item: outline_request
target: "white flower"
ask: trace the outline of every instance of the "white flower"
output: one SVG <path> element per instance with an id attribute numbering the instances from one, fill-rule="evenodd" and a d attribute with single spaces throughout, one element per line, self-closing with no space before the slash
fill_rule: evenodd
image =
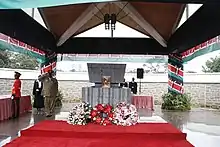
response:
<path id="1" fill-rule="evenodd" d="M 137 122 L 139 117 L 138 116 L 137 110 L 135 106 L 130 104 L 127 104 L 123 102 L 121 103 L 119 103 L 116 107 L 114 111 L 114 123 L 118 124 L 116 125 L 128 126 L 135 125 Z"/>
<path id="2" fill-rule="evenodd" d="M 67 123 L 75 125 L 85 125 L 86 123 L 86 119 L 87 119 L 86 115 L 90 114 L 91 108 L 91 107 L 88 103 L 82 102 L 84 103 L 81 103 L 77 105 L 75 105 L 69 113 L 69 116 L 67 120 Z"/>

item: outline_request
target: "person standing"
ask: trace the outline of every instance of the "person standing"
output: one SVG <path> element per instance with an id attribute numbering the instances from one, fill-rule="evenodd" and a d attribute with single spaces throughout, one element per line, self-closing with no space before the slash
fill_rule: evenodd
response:
<path id="1" fill-rule="evenodd" d="M 42 75 L 38 78 L 41 82 L 42 80 L 43 86 L 43 90 L 42 90 L 44 98 L 44 102 L 46 117 L 51 117 L 54 111 L 55 107 L 56 95 L 57 97 L 58 91 L 58 82 L 56 78 L 54 77 L 52 76 L 54 76 L 54 72 L 51 70 L 49 71 L 45 74 Z"/>
<path id="2" fill-rule="evenodd" d="M 120 87 L 128 87 L 128 83 L 125 81 L 125 78 L 121 84 L 120 82 Z"/>
<path id="3" fill-rule="evenodd" d="M 137 82 L 135 82 L 135 77 L 134 79 L 133 77 L 131 82 L 129 82 L 129 87 L 133 93 L 133 94 L 137 94 Z"/>
<path id="4" fill-rule="evenodd" d="M 43 84 L 40 80 L 36 79 L 38 80 L 35 80 L 33 90 L 34 99 L 34 103 L 33 107 L 37 109 L 37 114 L 40 114 L 42 110 L 43 107 L 44 109 L 44 99 L 42 95 Z M 40 75 L 37 77 L 40 78 Z"/>
<path id="5" fill-rule="evenodd" d="M 20 113 L 20 106 L 21 90 L 21 80 L 19 79 L 21 75 L 19 72 L 15 72 L 14 76 L 15 80 L 12 88 L 12 97 L 11 95 L 12 101 L 12 117 L 14 118 L 18 118 Z"/>

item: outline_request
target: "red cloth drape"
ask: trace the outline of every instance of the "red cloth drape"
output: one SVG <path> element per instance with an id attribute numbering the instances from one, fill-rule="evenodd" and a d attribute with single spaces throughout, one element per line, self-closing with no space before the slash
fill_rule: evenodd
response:
<path id="1" fill-rule="evenodd" d="M 0 121 L 9 119 L 12 115 L 12 101 L 10 97 L 11 96 L 0 96 Z M 21 96 L 20 101 L 20 114 L 23 114 L 31 110 L 32 110 L 31 99 L 31 97 L 29 96 Z"/>

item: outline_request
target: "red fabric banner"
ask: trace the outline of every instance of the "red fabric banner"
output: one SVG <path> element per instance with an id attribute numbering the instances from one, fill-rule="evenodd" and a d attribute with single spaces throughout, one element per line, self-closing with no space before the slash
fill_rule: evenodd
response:
<path id="1" fill-rule="evenodd" d="M 46 73 L 51 70 L 54 70 L 56 67 L 56 62 L 52 62 L 54 63 L 51 63 L 48 65 L 41 68 L 41 74 Z"/>
<path id="2" fill-rule="evenodd" d="M 211 39 L 205 42 L 198 45 L 197 46 L 190 49 L 186 51 L 181 54 L 183 58 L 184 58 L 191 55 L 195 52 L 199 50 L 203 49 L 209 46 L 218 42 L 220 38 L 219 37 L 219 36 L 216 37 Z"/>
<path id="3" fill-rule="evenodd" d="M 45 55 L 45 52 L 41 50 L 38 49 L 26 44 L 26 43 L 20 41 L 10 37 L 1 33 L 0 34 L 0 40 L 8 42 L 10 44 L 20 47 L 33 52 L 37 53 L 41 55 Z"/>
<path id="4" fill-rule="evenodd" d="M 183 78 L 183 71 L 182 70 L 178 68 L 173 66 L 174 65 L 168 64 L 168 70 L 169 70 L 174 73 L 178 75 L 178 76 L 182 76 Z"/>
<path id="5" fill-rule="evenodd" d="M 19 42 L 19 46 L 23 48 L 26 48 L 27 46 L 28 45 L 20 41 Z"/>
<path id="6" fill-rule="evenodd" d="M 176 90 L 177 91 L 181 93 L 183 93 L 183 85 L 180 85 L 170 80 L 168 80 L 168 84 L 171 88 Z"/>
<path id="7" fill-rule="evenodd" d="M 13 38 L 9 38 L 9 43 L 13 44 L 17 46 L 19 45 L 19 41 Z"/>
<path id="8" fill-rule="evenodd" d="M 8 36 L 1 33 L 0 34 L 0 40 L 2 40 L 8 42 L 9 37 Z"/>

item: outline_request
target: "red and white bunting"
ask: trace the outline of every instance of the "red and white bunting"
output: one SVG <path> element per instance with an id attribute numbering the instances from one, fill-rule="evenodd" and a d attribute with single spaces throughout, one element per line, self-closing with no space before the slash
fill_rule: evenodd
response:
<path id="1" fill-rule="evenodd" d="M 181 54 L 183 58 L 185 58 L 193 54 L 198 51 L 203 49 L 216 43 L 219 42 L 220 37 L 218 36 L 216 37 L 211 39 L 207 41 L 192 48 L 186 51 Z"/>
<path id="2" fill-rule="evenodd" d="M 123 58 L 122 55 L 118 54 L 111 54 L 111 56 L 109 57 L 114 58 Z"/>
<path id="3" fill-rule="evenodd" d="M 84 58 L 88 57 L 88 54 L 75 54 L 76 57 L 80 57 Z"/>
<path id="4" fill-rule="evenodd" d="M 109 55 L 111 54 L 99 54 L 99 57 L 102 58 L 109 58 Z"/>
<path id="5" fill-rule="evenodd" d="M 8 36 L 1 33 L 0 34 L 0 40 L 3 41 L 4 41 L 15 46 L 17 46 L 25 49 L 29 51 L 34 52 L 41 55 L 45 55 L 45 52 L 41 50 L 38 49 L 26 44 L 27 43 L 22 42 Z"/>
<path id="6" fill-rule="evenodd" d="M 0 34 L 0 40 L 3 41 L 8 42 L 9 37 L 8 36 L 1 33 Z"/>
<path id="7" fill-rule="evenodd" d="M 88 57 L 94 57 L 92 58 L 96 57 L 94 58 L 98 57 L 98 54 L 89 54 Z"/>

